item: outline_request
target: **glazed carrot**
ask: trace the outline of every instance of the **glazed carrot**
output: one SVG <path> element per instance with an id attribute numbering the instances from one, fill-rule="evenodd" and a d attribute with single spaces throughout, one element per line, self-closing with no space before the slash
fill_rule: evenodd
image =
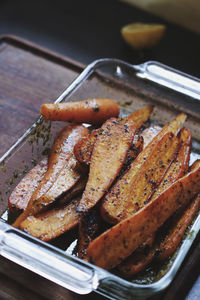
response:
<path id="1" fill-rule="evenodd" d="M 152 184 L 154 180 L 149 181 L 150 177 L 154 176 L 154 174 L 151 174 L 151 168 L 157 168 L 155 165 L 151 167 L 150 163 L 151 159 L 150 158 L 151 156 L 155 164 L 156 163 L 156 157 L 161 160 L 159 164 L 161 168 L 162 162 L 162 157 L 163 155 L 159 157 L 158 142 L 161 142 L 166 133 L 172 133 L 176 135 L 182 126 L 186 118 L 186 115 L 180 114 L 176 118 L 166 125 L 163 128 L 144 149 L 137 157 L 132 163 L 128 171 L 113 185 L 109 191 L 105 196 L 102 202 L 101 211 L 102 216 L 107 222 L 116 224 L 118 221 L 123 219 L 127 214 L 127 209 L 129 206 L 131 214 L 134 210 L 135 211 L 141 207 L 141 203 L 136 204 L 139 201 L 134 201 L 136 189 L 134 184 L 141 185 L 139 190 L 142 192 L 140 196 L 144 199 L 149 200 L 149 198 L 155 190 Z M 145 190 L 145 186 L 143 186 L 143 192 L 142 189 L 142 185 L 139 184 L 141 179 L 144 184 L 145 180 L 149 182 L 147 191 Z M 165 173 L 167 169 L 167 167 L 165 163 Z M 160 178 L 160 181 L 164 175 L 164 171 L 163 174 Z M 157 180 L 156 187 L 159 182 Z M 133 201 L 136 205 L 132 205 Z M 168 153 L 170 154 L 170 148 Z M 158 175 L 157 179 L 160 177 Z M 154 172 L 157 177 L 156 173 Z"/>
<path id="2" fill-rule="evenodd" d="M 89 176 L 87 184 L 78 208 L 79 212 L 83 212 L 93 207 L 102 197 L 106 191 L 111 185 L 121 169 L 126 158 L 127 153 L 132 143 L 134 137 L 135 129 L 132 121 L 111 118 L 102 125 L 101 130 L 97 138 L 92 155 L 89 173 Z"/>
<path id="3" fill-rule="evenodd" d="M 103 268 L 108 269 L 112 268 L 119 264 L 124 259 L 129 256 L 132 252 L 152 234 L 178 209 L 182 206 L 190 202 L 191 199 L 200 192 L 200 160 L 193 171 L 178 180 L 167 189 L 157 198 L 142 208 L 142 209 L 132 216 L 122 221 L 101 235 L 91 242 L 87 250 L 87 257 L 89 261 Z"/>
<path id="4" fill-rule="evenodd" d="M 44 241 L 49 241 L 55 238 L 77 226 L 80 220 L 80 215 L 76 212 L 76 208 L 80 200 L 80 196 L 77 199 L 73 200 L 68 204 L 63 207 L 60 207 L 49 210 L 36 216 L 30 216 L 28 217 L 20 223 L 20 229 Z"/>
<path id="5" fill-rule="evenodd" d="M 196 215 L 200 208 L 200 193 L 189 205 L 185 210 L 184 212 L 181 212 L 180 217 L 176 215 L 173 219 L 172 223 L 170 224 L 170 228 L 167 235 L 161 243 L 157 249 L 157 259 L 162 260 L 166 259 L 171 256 L 173 255 L 180 243 L 183 238 L 184 235 L 187 228 L 191 223 L 195 215 Z"/>
<path id="6" fill-rule="evenodd" d="M 21 222 L 30 215 L 34 215 L 44 208 L 49 203 L 44 203 L 40 199 L 52 186 L 61 171 L 68 162 L 72 155 L 74 146 L 78 141 L 82 137 L 88 134 L 88 129 L 81 125 L 69 124 L 63 128 L 57 135 L 53 146 L 50 153 L 48 170 L 37 188 L 33 193 L 26 209 L 16 220 L 13 225 L 14 227 L 18 227 Z"/>
<path id="7" fill-rule="evenodd" d="M 32 195 L 35 190 L 38 186 L 47 170 L 47 159 L 43 159 L 43 160 L 28 172 L 15 188 L 12 192 L 8 200 L 9 209 L 12 211 L 21 210 L 25 210 Z"/>
<path id="8" fill-rule="evenodd" d="M 119 107 L 117 103 L 109 99 L 97 98 L 74 102 L 70 102 L 54 104 L 43 104 L 41 109 L 41 113 L 46 120 L 67 121 L 78 123 L 101 124 L 111 117 L 117 117 L 119 114 Z"/>

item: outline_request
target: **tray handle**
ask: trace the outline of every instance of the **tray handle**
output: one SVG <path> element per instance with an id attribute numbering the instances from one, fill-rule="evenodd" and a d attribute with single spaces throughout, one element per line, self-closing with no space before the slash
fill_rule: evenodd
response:
<path id="1" fill-rule="evenodd" d="M 82 261 L 67 255 L 61 250 L 57 249 L 46 243 L 39 241 L 36 239 L 23 233 L 0 220 L 0 254 L 6 258 L 48 279 L 70 290 L 79 294 L 87 294 L 98 287 L 98 281 L 96 273 L 94 269 L 86 264 Z"/>
<path id="2" fill-rule="evenodd" d="M 191 97 L 199 101 L 200 101 L 200 79 L 197 78 L 184 73 L 175 69 L 169 67 L 160 63 L 152 61 L 148 61 L 143 64 L 134 66 L 137 71 L 137 76 L 141 78 L 147 79 L 153 82 L 155 82 L 161 85 L 182 93 Z"/>

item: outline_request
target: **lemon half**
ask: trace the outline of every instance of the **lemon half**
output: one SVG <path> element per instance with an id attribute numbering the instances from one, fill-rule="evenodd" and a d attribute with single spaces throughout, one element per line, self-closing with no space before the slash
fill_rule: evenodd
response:
<path id="1" fill-rule="evenodd" d="M 125 26 L 121 29 L 121 33 L 123 38 L 127 44 L 131 46 L 133 48 L 138 50 L 146 48 L 150 48 L 156 46 L 159 42 L 163 36 L 166 29 L 165 25 L 159 24 L 153 24 L 137 23 L 133 23 Z"/>

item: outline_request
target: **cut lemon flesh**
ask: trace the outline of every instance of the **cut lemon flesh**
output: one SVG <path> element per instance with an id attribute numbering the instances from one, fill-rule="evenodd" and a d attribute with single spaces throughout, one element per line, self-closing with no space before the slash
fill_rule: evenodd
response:
<path id="1" fill-rule="evenodd" d="M 159 24 L 153 24 L 137 23 L 133 23 L 125 26 L 121 29 L 121 33 L 123 38 L 127 44 L 136 49 L 141 50 L 139 49 L 150 48 L 156 46 L 159 42 L 163 36 L 166 29 L 167 28 L 163 25 Z"/>

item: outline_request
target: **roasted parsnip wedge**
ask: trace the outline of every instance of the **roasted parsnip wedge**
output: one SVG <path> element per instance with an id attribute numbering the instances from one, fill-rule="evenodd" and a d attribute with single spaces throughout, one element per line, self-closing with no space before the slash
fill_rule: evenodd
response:
<path id="1" fill-rule="evenodd" d="M 144 141 L 144 145 L 143 148 L 147 148 L 146 147 L 153 139 L 162 129 L 160 126 L 156 125 L 154 125 L 154 126 L 146 128 L 146 129 L 142 131 L 141 136 L 142 136 Z"/>
<path id="2" fill-rule="evenodd" d="M 92 153 L 97 137 L 99 133 L 100 129 L 95 129 L 91 134 L 84 138 L 80 140 L 74 148 L 74 153 L 78 161 L 83 164 L 89 165 L 90 163 Z M 135 112 L 131 114 L 127 117 L 123 117 L 133 121 L 136 128 L 136 130 L 140 129 L 143 124 L 148 120 L 153 109 L 153 107 L 149 106 Z M 146 135 L 146 139 L 148 139 L 147 134 Z"/>
<path id="3" fill-rule="evenodd" d="M 104 218 L 111 223 L 116 223 L 132 215 L 148 203 L 152 195 L 160 183 L 171 163 L 174 159 L 179 143 L 178 138 L 170 132 L 164 135 L 161 139 L 154 147 L 144 163 L 142 168 L 135 172 L 135 169 L 133 169 L 135 176 L 134 180 L 130 180 L 132 174 L 128 177 L 126 177 L 127 180 L 123 187 L 121 186 L 120 182 L 123 178 L 116 182 L 115 187 L 120 185 L 120 190 L 118 190 L 118 194 L 112 194 L 113 190 L 109 193 L 104 197 L 101 208 L 101 213 Z"/>
<path id="4" fill-rule="evenodd" d="M 128 257 L 120 264 L 116 267 L 121 273 L 127 277 L 134 275 L 146 267 L 152 260 L 154 256 L 154 252 L 152 251 L 155 238 L 155 234 L 151 235 L 153 236 L 148 237 L 146 241 L 141 245 Z"/>
<path id="5" fill-rule="evenodd" d="M 42 203 L 43 207 L 45 208 L 48 206 L 64 193 L 68 192 L 79 180 L 81 176 L 80 172 L 76 169 L 78 163 L 74 156 L 75 155 L 72 155 L 67 162 L 60 172 L 55 181 L 48 191 L 38 199 L 38 202 Z M 42 209 L 39 210 L 42 211 Z"/>
<path id="6" fill-rule="evenodd" d="M 79 205 L 77 209 L 80 212 L 84 212 L 95 206 L 102 197 L 106 191 L 111 185 L 119 173 L 121 169 L 126 158 L 127 153 L 132 144 L 132 143 L 136 129 L 134 125 L 132 120 L 128 120 L 118 119 L 113 118 L 108 120 L 102 125 L 101 130 L 97 138 L 92 155 L 91 161 L 88 181 L 86 187 Z"/>
<path id="7" fill-rule="evenodd" d="M 38 164 L 27 173 L 26 175 L 19 183 L 12 192 L 8 200 L 9 209 L 13 212 L 20 210 L 25 210 L 32 195 L 35 190 L 38 186 L 41 181 L 47 170 L 47 158 L 45 158 Z"/>
<path id="8" fill-rule="evenodd" d="M 162 144 L 162 138 L 167 134 L 177 134 L 182 126 L 187 116 L 181 113 L 177 118 L 166 125 L 163 128 L 137 157 L 131 165 L 129 170 L 112 186 L 110 190 L 105 196 L 102 201 L 101 214 L 105 221 L 115 224 L 120 220 L 124 219 L 128 214 L 136 211 L 140 208 L 142 203 L 138 203 L 138 200 L 136 200 L 135 195 L 139 195 L 138 199 L 142 199 L 147 202 L 162 179 L 173 158 L 177 145 L 176 146 L 177 140 L 174 144 L 174 149 L 170 148 L 170 142 L 175 141 L 175 137 L 172 139 L 168 136 L 168 153 L 170 161 L 167 165 L 165 153 L 165 143 Z M 165 160 L 164 168 L 162 168 L 162 160 Z M 160 152 L 160 146 L 163 145 L 162 149 L 163 153 Z M 152 167 L 153 168 L 158 170 L 151 172 Z M 148 182 L 147 190 L 146 187 L 146 183 Z M 151 167 L 151 158 L 153 162 Z M 136 188 L 139 184 L 138 191 Z M 160 169 L 156 169 L 159 165 Z M 154 176 L 157 178 L 155 182 Z M 142 183 L 139 183 L 141 179 Z M 129 212 L 126 210 L 129 209 Z"/>
<path id="9" fill-rule="evenodd" d="M 152 261 L 154 257 L 155 253 L 155 248 L 153 247 L 148 247 L 148 246 L 141 249 L 140 248 L 140 247 L 131 254 L 131 256 L 127 257 L 117 268 L 124 276 L 128 277 L 132 276 L 136 274 L 142 270 L 149 265 Z"/>
<path id="10" fill-rule="evenodd" d="M 176 158 L 172 163 L 166 174 L 154 194 L 151 200 L 155 199 L 156 198 L 166 189 L 173 183 L 180 178 L 188 171 L 192 142 L 192 136 L 190 130 L 187 128 L 183 128 L 180 132 L 179 137 L 180 135 L 180 148 L 179 150 Z"/>
<path id="11" fill-rule="evenodd" d="M 137 129 L 137 130 L 141 128 L 142 127 L 144 123 L 148 121 L 153 110 L 153 106 L 150 106 L 143 108 L 134 112 L 126 117 L 129 118 L 127 119 L 134 121 L 135 125 Z"/>
<path id="12" fill-rule="evenodd" d="M 160 195 L 166 189 L 177 180 L 180 178 L 188 171 L 190 155 L 192 139 L 191 133 L 189 129 L 183 128 L 180 133 L 180 141 L 181 143 L 179 151 L 176 158 L 172 163 L 153 196 L 150 201 L 152 201 Z M 124 261 L 117 267 L 124 275 L 128 276 L 133 275 L 145 268 L 151 261 L 155 257 L 156 249 L 158 242 L 155 242 L 153 246 L 145 247 L 140 247 L 135 251 Z M 179 242 L 182 237 L 180 233 L 178 238 Z M 161 253 L 160 255 L 162 256 L 162 250 L 157 252 Z M 175 220 L 177 221 L 177 216 L 175 216 Z M 169 241 L 169 247 L 171 250 L 170 244 L 171 244 Z M 175 247 L 175 242 L 174 245 Z"/>
<path id="13" fill-rule="evenodd" d="M 84 259 L 85 259 L 86 255 L 86 250 L 90 242 L 96 238 L 101 231 L 102 227 L 102 221 L 100 217 L 98 209 L 97 210 L 95 206 L 93 209 L 83 214 L 79 223 L 79 229 L 78 248 L 78 257 Z"/>
<path id="14" fill-rule="evenodd" d="M 55 208 L 40 214 L 36 216 L 30 216 L 23 220 L 20 225 L 20 229 L 44 241 L 49 241 L 55 238 L 77 226 L 80 220 L 80 215 L 76 212 L 76 208 L 80 200 L 80 196 L 77 199 L 73 200 L 69 203 L 63 207 Z"/>
<path id="15" fill-rule="evenodd" d="M 184 235 L 187 228 L 191 223 L 195 215 L 196 215 L 200 208 L 200 194 L 193 200 L 192 200 L 188 207 L 177 216 L 177 215 L 174 216 L 169 228 L 168 233 L 157 249 L 157 256 L 156 254 L 157 259 L 162 260 L 166 259 L 174 254 L 180 243 L 183 238 Z"/>
<path id="16" fill-rule="evenodd" d="M 48 165 L 48 169 L 37 188 L 33 193 L 26 209 L 17 219 L 13 225 L 14 227 L 18 227 L 21 222 L 30 215 L 36 214 L 44 208 L 43 201 L 40 201 L 40 197 L 47 193 L 47 192 L 51 187 L 56 180 L 61 170 L 65 167 L 72 155 L 74 146 L 78 141 L 82 137 L 88 134 L 88 129 L 81 125 L 68 124 L 57 134 L 56 138 L 50 154 Z"/>
<path id="17" fill-rule="evenodd" d="M 189 203 L 191 199 L 195 197 L 200 191 L 200 160 L 194 169 L 183 177 L 178 180 L 167 189 L 157 198 L 142 208 L 142 209 L 132 216 L 122 221 L 101 235 L 91 242 L 87 250 L 87 256 L 88 260 L 101 267 L 107 269 L 113 268 L 129 255 L 152 234 L 157 231 L 160 226 L 179 208 Z"/>
<path id="18" fill-rule="evenodd" d="M 86 174 L 85 176 L 81 176 L 77 183 L 69 190 L 62 196 L 58 198 L 56 204 L 58 204 L 60 206 L 67 204 L 71 199 L 73 199 L 81 193 L 82 193 L 85 188 L 88 179 Z"/>
<path id="19" fill-rule="evenodd" d="M 93 132 L 86 137 L 82 139 L 75 145 L 74 149 L 74 153 L 77 160 L 82 164 L 89 165 L 91 161 L 91 157 L 96 140 L 98 135 L 100 131 L 100 128 L 93 131 Z"/>

